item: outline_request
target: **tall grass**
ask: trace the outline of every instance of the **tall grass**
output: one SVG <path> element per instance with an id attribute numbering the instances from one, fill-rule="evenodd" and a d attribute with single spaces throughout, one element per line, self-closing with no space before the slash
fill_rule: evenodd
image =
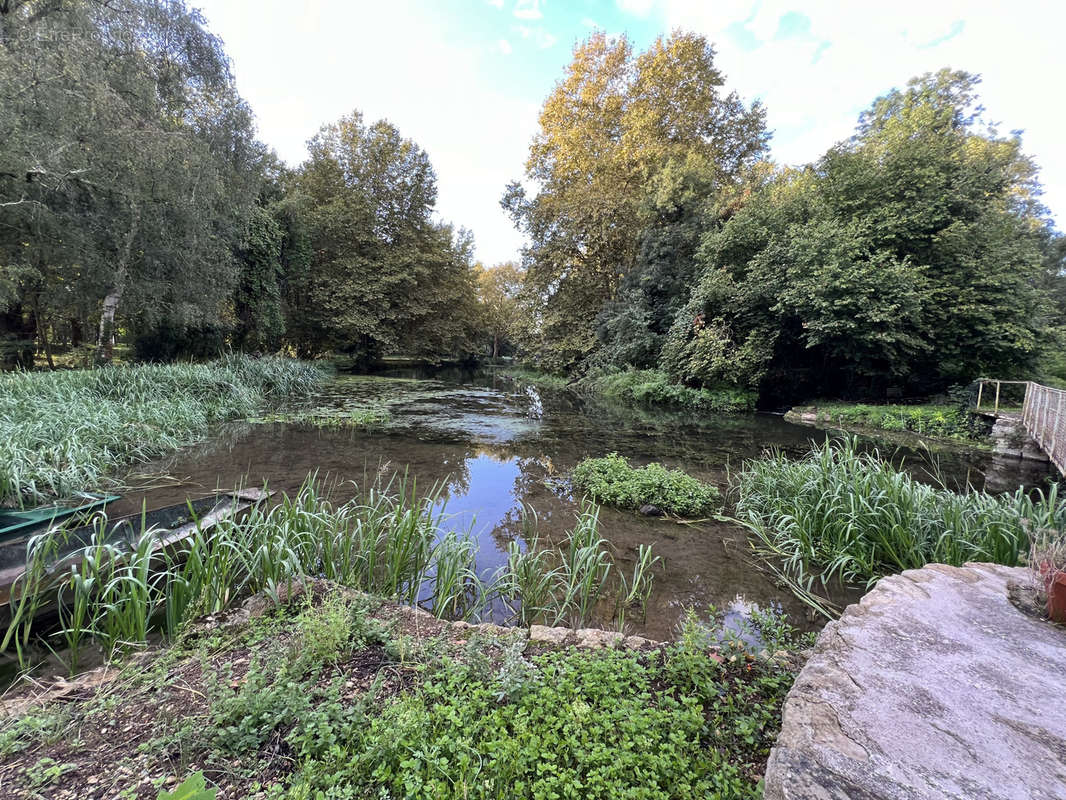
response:
<path id="1" fill-rule="evenodd" d="M 329 489 L 311 475 L 298 492 L 272 507 L 255 507 L 243 519 L 226 519 L 171 548 L 159 548 L 156 530 L 143 529 L 129 540 L 116 540 L 102 518 L 87 547 L 56 564 L 65 534 L 60 529 L 30 539 L 26 568 L 12 592 L 12 619 L 0 649 L 14 645 L 23 663 L 38 610 L 54 601 L 60 609 L 60 629 L 50 637 L 64 645 L 73 671 L 84 647 L 92 641 L 108 655 L 143 644 L 154 628 L 175 637 L 193 618 L 226 610 L 256 592 L 277 598 L 282 588 L 308 576 L 322 576 L 348 587 L 426 608 L 441 618 L 470 618 L 489 610 L 498 599 L 516 610 L 523 624 L 542 619 L 585 626 L 611 600 L 622 624 L 626 608 L 647 603 L 655 561 L 643 547 L 631 580 L 619 579 L 617 587 L 608 580 L 617 571 L 598 529 L 598 509 L 586 505 L 562 552 L 541 548 L 535 531 L 529 534 L 527 550 L 513 546 L 508 564 L 490 580 L 481 581 L 476 570 L 477 546 L 470 534 L 447 529 L 448 518 L 437 489 L 422 495 L 406 476 L 341 504 L 332 503 Z"/>
<path id="2" fill-rule="evenodd" d="M 961 494 L 920 482 L 880 458 L 876 452 L 860 453 L 853 437 L 818 445 L 798 462 L 777 454 L 747 463 L 737 479 L 737 515 L 755 535 L 758 550 L 782 564 L 784 574 L 808 591 L 816 580 L 825 585 L 836 579 L 853 586 L 869 586 L 882 576 L 934 562 L 956 565 L 975 560 L 1017 566 L 1028 551 L 1031 530 L 1066 528 L 1066 502 L 1060 501 L 1056 484 L 1047 493 L 1022 491 L 998 496 L 974 490 Z"/>
<path id="3" fill-rule="evenodd" d="M 23 504 L 68 497 L 77 492 L 98 487 L 106 473 L 125 464 L 150 459 L 201 438 L 212 423 L 250 415 L 268 401 L 307 393 L 325 377 L 320 367 L 283 358 L 254 358 L 231 354 L 208 364 L 152 365 L 58 372 L 0 373 L 0 504 Z"/>

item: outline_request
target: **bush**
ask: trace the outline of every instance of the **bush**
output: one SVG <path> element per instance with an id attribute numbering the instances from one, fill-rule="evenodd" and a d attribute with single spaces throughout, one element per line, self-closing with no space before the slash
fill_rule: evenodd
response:
<path id="1" fill-rule="evenodd" d="M 577 465 L 571 474 L 574 484 L 585 491 L 595 501 L 627 509 L 635 509 L 647 504 L 655 505 L 667 512 L 689 517 L 713 512 L 721 507 L 721 495 L 717 488 L 696 479 L 679 470 L 669 470 L 656 462 L 641 468 L 631 467 L 623 457 L 615 452 L 603 458 L 587 458 Z"/>
<path id="2" fill-rule="evenodd" d="M 757 395 L 751 391 L 734 387 L 725 387 L 713 389 L 704 388 L 696 389 L 672 382 L 665 373 L 654 370 L 638 370 L 604 375 L 590 379 L 584 384 L 594 392 L 610 399 L 638 404 L 670 407 L 703 413 L 732 413 L 753 411 Z"/>

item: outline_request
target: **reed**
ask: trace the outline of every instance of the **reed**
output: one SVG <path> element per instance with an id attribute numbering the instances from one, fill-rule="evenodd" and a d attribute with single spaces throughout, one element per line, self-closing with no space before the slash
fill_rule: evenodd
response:
<path id="1" fill-rule="evenodd" d="M 338 505 L 331 502 L 331 488 L 312 475 L 292 497 L 284 496 L 274 507 L 255 507 L 241 520 L 225 519 L 206 531 L 200 528 L 177 548 L 161 549 L 156 531 L 144 527 L 127 539 L 117 539 L 102 517 L 91 539 L 64 570 L 55 563 L 66 534 L 60 528 L 30 541 L 25 574 L 17 582 L 11 625 L 4 635 L 3 648 L 13 643 L 24 666 L 34 620 L 41 605 L 54 599 L 60 607 L 60 629 L 50 636 L 66 646 L 72 672 L 86 643 L 93 642 L 108 656 L 144 644 L 153 628 L 175 638 L 193 618 L 226 610 L 253 593 L 263 592 L 277 599 L 281 587 L 308 576 L 322 575 L 342 585 L 405 603 L 423 605 L 440 618 L 469 618 L 487 612 L 501 599 L 524 625 L 538 620 L 584 627 L 611 598 L 623 598 L 622 609 L 647 601 L 655 559 L 644 545 L 631 581 L 619 577 L 606 541 L 599 534 L 598 508 L 585 504 L 563 548 L 541 547 L 534 516 L 528 517 L 527 550 L 512 544 L 507 565 L 488 582 L 477 573 L 477 544 L 468 532 L 449 530 L 449 519 L 437 488 L 423 495 L 404 477 Z"/>
<path id="2" fill-rule="evenodd" d="M 972 489 L 961 494 L 921 482 L 882 459 L 877 452 L 859 452 L 854 438 L 843 438 L 815 447 L 804 459 L 791 460 L 779 453 L 747 463 L 737 478 L 737 516 L 754 534 L 757 549 L 780 564 L 784 574 L 808 592 L 816 581 L 824 585 L 837 580 L 849 585 L 868 587 L 882 576 L 936 562 L 957 565 L 970 561 L 987 561 L 1010 565 L 1020 564 L 1027 550 L 1030 530 L 1047 528 L 1062 530 L 1066 525 L 1066 503 L 1060 502 L 1055 484 L 1048 493 L 1022 491 L 998 496 Z"/>
<path id="3" fill-rule="evenodd" d="M 269 401 L 307 394 L 325 378 L 318 366 L 288 359 L 229 355 L 207 364 L 150 365 L 56 372 L 0 373 L 0 504 L 17 505 L 69 497 L 78 492 L 100 486 L 106 474 L 125 464 L 147 460 L 200 439 L 212 423 L 251 415 Z"/>

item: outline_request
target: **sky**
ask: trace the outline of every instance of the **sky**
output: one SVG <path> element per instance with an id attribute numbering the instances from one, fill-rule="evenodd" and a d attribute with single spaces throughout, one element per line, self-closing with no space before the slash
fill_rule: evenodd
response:
<path id="1" fill-rule="evenodd" d="M 1046 203 L 1062 230 L 1066 216 L 1066 105 L 1059 96 L 1066 73 L 1066 3 L 1037 0 L 935 0 L 778 2 L 769 0 L 307 0 L 189 0 L 203 11 L 210 29 L 225 41 L 239 90 L 256 113 L 260 137 L 293 167 L 306 157 L 306 142 L 322 126 L 358 108 L 367 120 L 388 119 L 427 152 L 438 175 L 438 216 L 474 232 L 478 259 L 489 265 L 517 258 L 523 240 L 498 204 L 507 182 L 521 177 L 540 108 L 570 60 L 573 47 L 595 29 L 629 36 L 637 49 L 643 50 L 658 36 L 679 28 L 703 33 L 714 46 L 729 88 L 766 105 L 772 158 L 780 164 L 806 164 L 852 133 L 859 113 L 880 95 L 915 76 L 944 67 L 982 74 L 981 101 L 1002 132 L 1021 130 L 1024 149 L 1040 167 Z"/>

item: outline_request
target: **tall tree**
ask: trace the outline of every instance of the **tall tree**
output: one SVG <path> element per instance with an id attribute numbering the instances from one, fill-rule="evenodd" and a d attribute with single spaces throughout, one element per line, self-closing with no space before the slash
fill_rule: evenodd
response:
<path id="1" fill-rule="evenodd" d="M 0 197 L 6 221 L 0 232 L 0 268 L 19 285 L 16 305 L 30 308 L 43 332 L 65 320 L 97 314 L 101 353 L 107 358 L 118 318 L 143 329 L 168 319 L 184 324 L 219 318 L 237 277 L 231 255 L 258 187 L 262 149 L 254 140 L 250 112 L 235 92 L 220 41 L 205 29 L 202 17 L 179 0 L 113 0 L 109 2 L 50 3 L 46 2 L 4 3 L 0 12 L 0 134 L 6 143 L 0 155 Z"/>
<path id="2" fill-rule="evenodd" d="M 692 155 L 700 156 L 710 167 L 718 184 L 730 184 L 765 151 L 766 139 L 763 111 L 757 104 L 746 108 L 735 93 L 723 94 L 724 78 L 714 64 L 714 51 L 701 36 L 681 32 L 658 39 L 648 51 L 636 56 L 628 39 L 597 33 L 575 48 L 573 60 L 541 110 L 539 134 L 535 137 L 526 166 L 526 177 L 540 188 L 530 199 L 517 181 L 509 186 L 502 203 L 531 242 L 524 254 L 527 292 L 541 331 L 543 348 L 533 355 L 550 368 L 570 367 L 595 347 L 596 317 L 634 266 L 651 209 L 645 202 L 647 187 L 669 162 L 683 163 Z"/>
<path id="3" fill-rule="evenodd" d="M 458 356 L 472 347 L 475 297 L 470 234 L 432 221 L 436 197 L 436 176 L 424 151 L 384 120 L 367 126 L 358 111 L 326 127 L 310 142 L 310 157 L 297 176 L 296 187 L 306 199 L 306 220 L 311 252 L 307 273 L 294 282 L 301 306 L 289 312 L 302 318 L 305 348 L 311 351 L 338 350 L 364 361 L 401 349 L 430 357 Z"/>

